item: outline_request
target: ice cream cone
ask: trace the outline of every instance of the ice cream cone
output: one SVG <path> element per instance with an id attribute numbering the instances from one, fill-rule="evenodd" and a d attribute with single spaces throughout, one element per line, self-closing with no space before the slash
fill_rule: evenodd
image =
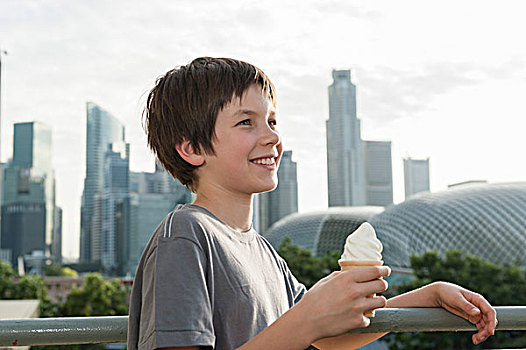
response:
<path id="1" fill-rule="evenodd" d="M 346 271 L 355 268 L 370 266 L 379 266 L 383 265 L 383 261 L 376 261 L 372 260 L 368 261 L 348 260 L 339 260 L 338 262 L 341 268 L 341 271 Z M 369 317 L 374 317 L 375 313 L 373 309 L 364 313 L 364 316 Z M 369 296 L 367 297 L 373 297 L 376 295 L 374 294 Z"/>

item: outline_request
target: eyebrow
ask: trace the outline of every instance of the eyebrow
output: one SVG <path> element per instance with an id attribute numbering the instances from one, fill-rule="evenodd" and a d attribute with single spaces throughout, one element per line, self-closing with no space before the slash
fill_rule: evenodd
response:
<path id="1" fill-rule="evenodd" d="M 231 116 L 234 118 L 244 115 L 253 115 L 257 114 L 254 110 L 248 109 L 241 109 L 237 111 Z M 276 111 L 275 109 L 271 109 L 269 112 L 269 116 L 273 117 L 276 116 Z"/>

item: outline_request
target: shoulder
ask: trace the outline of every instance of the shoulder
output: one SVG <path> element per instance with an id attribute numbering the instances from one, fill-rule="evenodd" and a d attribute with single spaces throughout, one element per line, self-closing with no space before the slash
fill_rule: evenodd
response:
<path id="1" fill-rule="evenodd" d="M 285 261 L 279 254 L 269 241 L 262 235 L 258 233 L 256 235 L 256 239 L 259 243 L 260 246 L 266 251 L 268 255 L 272 257 L 278 265 L 282 268 L 287 265 Z"/>
<path id="2" fill-rule="evenodd" d="M 259 241 L 260 245 L 264 246 L 267 249 L 273 254 L 280 258 L 281 258 L 275 249 L 269 241 L 262 235 L 258 233 L 256 233 L 256 239 Z"/>
<path id="3" fill-rule="evenodd" d="M 159 228 L 157 233 L 159 241 L 184 239 L 192 241 L 195 243 L 200 243 L 210 229 L 210 217 L 208 214 L 198 207 L 186 204 L 188 205 L 177 205 L 175 209 L 167 215 Z"/>

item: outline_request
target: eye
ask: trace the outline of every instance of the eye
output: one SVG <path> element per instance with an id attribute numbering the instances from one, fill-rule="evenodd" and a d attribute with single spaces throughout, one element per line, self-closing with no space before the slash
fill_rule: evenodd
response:
<path id="1" fill-rule="evenodd" d="M 275 127 L 277 124 L 277 120 L 273 119 L 269 119 L 268 124 Z"/>
<path id="2" fill-rule="evenodd" d="M 237 123 L 236 126 L 239 125 L 251 125 L 251 121 L 250 119 L 247 119 L 243 120 Z"/>

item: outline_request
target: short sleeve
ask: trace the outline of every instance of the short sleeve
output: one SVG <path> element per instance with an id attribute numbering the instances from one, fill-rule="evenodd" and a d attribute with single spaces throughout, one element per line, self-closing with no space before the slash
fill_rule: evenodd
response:
<path id="1" fill-rule="evenodd" d="M 289 295 L 289 307 L 291 307 L 298 303 L 307 291 L 305 285 L 299 282 L 290 270 L 285 260 L 276 252 L 275 255 L 282 270 L 284 275 L 285 281 L 287 288 L 287 292 Z"/>
<path id="2" fill-rule="evenodd" d="M 293 294 L 293 304 L 295 304 L 299 302 L 306 292 L 307 291 L 305 286 L 297 280 L 290 270 L 286 264 L 286 262 L 284 262 L 284 263 L 286 267 L 286 276 L 288 283 L 291 287 L 291 290 Z"/>
<path id="3" fill-rule="evenodd" d="M 153 268 L 155 277 L 153 284 L 153 305 L 149 306 L 154 310 L 155 324 L 149 336 L 141 342 L 140 348 L 148 349 L 168 347 L 197 346 L 208 346 L 213 347 L 215 340 L 213 321 L 213 313 L 209 287 L 207 283 L 207 258 L 199 244 L 195 241 L 184 237 L 169 237 L 159 236 L 157 250 Z"/>

